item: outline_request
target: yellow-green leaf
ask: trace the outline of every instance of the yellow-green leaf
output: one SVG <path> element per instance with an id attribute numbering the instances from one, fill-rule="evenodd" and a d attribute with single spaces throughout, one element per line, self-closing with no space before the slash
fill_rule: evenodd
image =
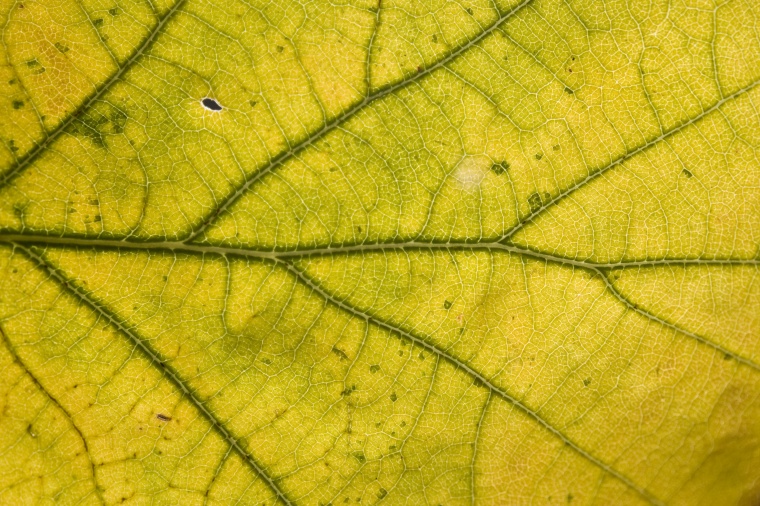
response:
<path id="1" fill-rule="evenodd" d="M 753 505 L 760 501 L 760 5 L 756 0 L 280 0 L 19 0 L 4 2 L 0 74 L 0 504 L 442 504 Z"/>

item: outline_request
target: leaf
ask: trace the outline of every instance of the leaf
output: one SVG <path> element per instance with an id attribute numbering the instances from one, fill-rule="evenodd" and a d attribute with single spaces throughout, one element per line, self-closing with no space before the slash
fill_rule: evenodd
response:
<path id="1" fill-rule="evenodd" d="M 756 504 L 760 498 L 760 201 L 760 3 L 750 0 L 724 2 L 504 0 L 206 1 L 25 2 L 3 4 L 0 139 L 0 503 L 313 504 Z"/>

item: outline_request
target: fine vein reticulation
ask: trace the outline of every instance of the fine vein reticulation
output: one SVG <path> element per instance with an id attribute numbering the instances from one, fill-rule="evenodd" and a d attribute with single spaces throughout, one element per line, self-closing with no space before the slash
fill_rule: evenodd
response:
<path id="1" fill-rule="evenodd" d="M 320 297 L 326 305 L 365 323 L 384 330 L 435 356 L 436 364 L 422 409 L 426 409 L 440 363 L 446 363 L 469 376 L 478 386 L 487 389 L 486 401 L 479 413 L 471 465 L 472 470 L 469 494 L 472 504 L 476 502 L 474 464 L 486 412 L 493 398 L 501 399 L 530 418 L 538 426 L 649 504 L 662 505 L 670 502 L 618 469 L 619 463 L 608 463 L 553 423 L 504 385 L 472 365 L 467 359 L 440 345 L 430 336 L 356 305 L 330 290 L 325 283 L 298 267 L 298 260 L 357 257 L 374 253 L 435 252 L 482 252 L 515 256 L 586 273 L 603 284 L 607 293 L 628 311 L 646 319 L 649 324 L 667 329 L 735 362 L 753 373 L 760 372 L 760 364 L 744 350 L 733 349 L 662 315 L 656 309 L 640 306 L 615 285 L 613 273 L 621 270 L 651 268 L 760 268 L 760 258 L 718 256 L 674 257 L 670 256 L 614 261 L 572 258 L 531 245 L 520 245 L 515 240 L 518 233 L 525 230 L 580 190 L 589 187 L 603 175 L 646 153 L 702 121 L 721 115 L 722 108 L 757 88 L 760 80 L 754 80 L 730 94 L 724 94 L 719 84 L 720 98 L 707 108 L 635 147 L 601 167 L 592 169 L 548 199 L 538 196 L 539 205 L 534 205 L 498 236 L 483 240 L 427 242 L 410 238 L 390 241 L 330 244 L 308 247 L 276 248 L 234 247 L 207 240 L 203 235 L 244 196 L 256 191 L 258 182 L 300 155 L 372 104 L 449 65 L 483 41 L 535 0 L 526 0 L 496 18 L 477 35 L 445 54 L 432 64 L 387 86 L 373 90 L 371 79 L 371 49 L 377 33 L 372 34 L 366 64 L 366 95 L 336 116 L 323 122 L 322 126 L 275 156 L 226 194 L 210 211 L 199 217 L 183 240 L 171 241 L 160 240 L 108 239 L 86 235 L 52 236 L 33 230 L 0 230 L 0 242 L 29 259 L 64 291 L 123 334 L 192 404 L 230 447 L 217 466 L 212 481 L 218 476 L 230 453 L 234 452 L 263 480 L 280 502 L 290 505 L 300 502 L 287 489 L 285 477 L 274 475 L 256 454 L 257 448 L 246 448 L 244 435 L 236 434 L 208 405 L 208 401 L 189 386 L 189 381 L 119 314 L 46 258 L 46 253 L 53 250 L 139 252 L 231 259 L 240 258 L 265 263 L 284 270 L 295 279 L 295 284 Z M 98 102 L 151 47 L 157 38 L 185 4 L 185 0 L 178 0 L 163 15 L 139 46 L 116 71 L 85 100 L 76 112 L 86 110 Z M 0 187 L 7 186 L 69 128 L 77 113 L 68 116 L 0 178 Z M 70 415 L 33 375 L 0 327 L 0 339 L 13 358 L 61 411 Z M 375 24 L 380 24 L 382 3 L 378 2 Z M 382 500 L 388 492 L 382 488 L 377 500 Z M 366 457 L 362 454 L 353 456 L 363 464 Z M 713 69 L 717 77 L 717 65 L 713 49 Z M 345 353 L 334 348 L 334 353 L 345 359 Z M 97 488 L 99 502 L 106 502 Z M 93 479 L 97 472 L 91 460 Z M 87 451 L 87 441 L 79 432 Z"/>

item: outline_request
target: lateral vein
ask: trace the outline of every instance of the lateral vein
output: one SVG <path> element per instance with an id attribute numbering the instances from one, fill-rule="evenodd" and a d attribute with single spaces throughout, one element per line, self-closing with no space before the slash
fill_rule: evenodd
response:
<path id="1" fill-rule="evenodd" d="M 161 32 L 163 28 L 179 9 L 185 0 L 179 0 L 159 19 L 153 30 L 149 33 L 135 52 L 118 68 L 116 72 L 79 106 L 39 143 L 22 158 L 18 161 L 16 165 L 0 176 L 0 188 L 4 187 L 40 156 L 74 121 L 80 112 L 88 109 L 96 102 L 128 71 L 141 55 L 147 51 Z"/>
<path id="2" fill-rule="evenodd" d="M 78 298 L 90 308 L 105 319 L 127 337 L 148 357 L 151 362 L 159 367 L 169 381 L 184 394 L 207 419 L 213 427 L 254 471 L 264 480 L 279 499 L 288 506 L 294 504 L 284 493 L 271 477 L 267 474 L 253 456 L 244 450 L 236 438 L 229 433 L 222 423 L 204 404 L 192 389 L 186 386 L 176 370 L 162 359 L 159 354 L 132 330 L 119 320 L 110 310 L 78 288 L 54 266 L 48 262 L 40 255 L 19 243 L 13 243 L 13 246 L 22 252 L 55 279 L 62 288 Z"/>

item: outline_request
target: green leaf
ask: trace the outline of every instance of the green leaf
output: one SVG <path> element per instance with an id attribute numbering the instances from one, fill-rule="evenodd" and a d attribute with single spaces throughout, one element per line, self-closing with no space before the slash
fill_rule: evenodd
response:
<path id="1" fill-rule="evenodd" d="M 701 1 L 597 0 L 278 0 L 96 0 L 24 1 L 0 5 L 3 20 L 0 83 L 0 504 L 139 504 L 756 504 L 760 498 L 760 5 L 756 0 Z"/>

